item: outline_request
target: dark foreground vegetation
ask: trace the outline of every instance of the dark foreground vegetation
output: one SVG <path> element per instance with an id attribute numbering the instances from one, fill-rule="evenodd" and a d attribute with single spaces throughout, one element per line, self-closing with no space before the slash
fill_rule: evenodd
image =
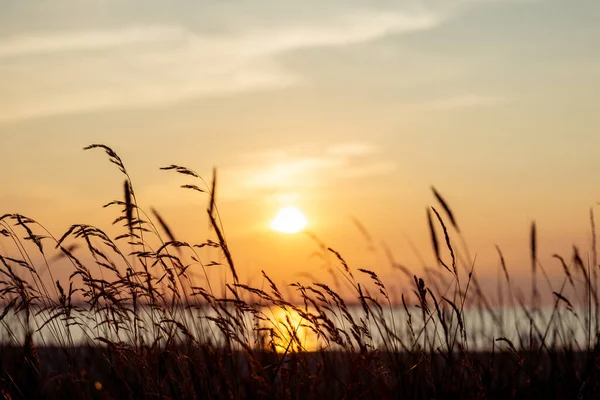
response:
<path id="1" fill-rule="evenodd" d="M 402 398 L 413 399 L 598 398 L 600 393 L 600 348 L 598 338 L 597 258 L 594 244 L 585 263 L 576 248 L 567 260 L 556 254 L 555 258 L 565 274 L 559 286 L 553 288 L 547 276 L 538 260 L 535 225 L 531 229 L 531 294 L 527 300 L 514 285 L 499 249 L 499 260 L 503 272 L 495 307 L 478 282 L 475 267 L 451 209 L 437 191 L 433 190 L 436 206 L 428 209 L 427 215 L 437 267 L 424 269 L 422 278 L 397 265 L 399 274 L 407 275 L 414 287 L 401 296 L 401 304 L 393 304 L 388 290 L 375 271 L 351 268 L 338 253 L 317 242 L 338 279 L 337 287 L 318 282 L 290 284 L 296 297 L 290 298 L 263 272 L 263 285 L 255 288 L 239 281 L 215 203 L 216 173 L 209 185 L 190 169 L 173 165 L 163 169 L 188 176 L 191 182 L 182 187 L 207 197 L 207 217 L 215 239 L 199 243 L 181 242 L 156 210 L 151 217 L 139 207 L 130 177 L 119 155 L 104 145 L 92 145 L 87 148 L 104 150 L 124 176 L 124 198 L 106 205 L 120 210 L 113 225 L 125 227 L 114 239 L 100 228 L 80 224 L 71 226 L 61 237 L 55 237 L 36 221 L 17 213 L 0 216 L 0 394 L 6 398 L 154 398 L 263 399 Z M 492 337 L 486 351 L 478 351 L 470 345 L 477 332 L 470 332 L 464 314 L 469 307 L 484 310 L 500 327 L 502 304 L 518 308 L 528 323 L 526 332 L 518 332 L 517 338 Z M 226 268 L 231 283 L 209 281 L 207 268 Z M 542 291 L 552 294 L 549 318 L 540 319 Z M 320 346 L 309 349 L 303 337 L 308 333 L 317 338 Z M 338 295 L 343 285 L 355 292 L 354 300 Z M 267 310 L 284 309 L 283 318 L 274 321 Z M 55 279 L 58 269 L 71 271 L 69 278 Z M 566 314 L 574 315 L 575 327 L 562 319 Z M 584 340 L 578 339 L 575 330 L 584 332 Z"/>

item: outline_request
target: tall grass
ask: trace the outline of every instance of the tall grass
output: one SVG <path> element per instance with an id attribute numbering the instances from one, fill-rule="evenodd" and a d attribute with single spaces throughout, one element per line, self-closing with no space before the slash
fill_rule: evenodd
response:
<path id="1" fill-rule="evenodd" d="M 264 271 L 261 288 L 240 281 L 223 229 L 216 202 L 217 176 L 215 170 L 210 184 L 190 169 L 175 164 L 161 169 L 189 177 L 190 183 L 181 186 L 207 198 L 206 214 L 213 236 L 200 244 L 177 240 L 174 231 L 156 209 L 150 215 L 140 208 L 132 180 L 120 156 L 106 145 L 94 144 L 85 150 L 102 150 L 123 175 L 123 198 L 104 205 L 118 212 L 113 224 L 121 230 L 115 238 L 94 225 L 74 224 L 60 236 L 54 236 L 39 223 L 18 213 L 0 216 L 0 325 L 1 356 L 0 391 L 5 398 L 411 398 L 593 398 L 599 389 L 598 291 L 594 215 L 590 214 L 593 239 L 593 259 L 585 263 L 575 247 L 570 262 L 555 254 L 564 274 L 560 287 L 538 285 L 538 272 L 548 276 L 539 261 L 535 222 L 531 228 L 531 294 L 529 302 L 515 286 L 502 253 L 498 247 L 500 272 L 497 284 L 497 305 L 483 289 L 476 275 L 476 260 L 471 256 L 452 210 L 439 192 L 432 188 L 435 205 L 427 208 L 427 219 L 437 266 L 425 268 L 423 276 L 414 275 L 405 267 L 392 264 L 412 282 L 412 290 L 401 294 L 397 303 L 376 271 L 352 268 L 338 252 L 319 242 L 322 252 L 333 260 L 335 287 L 313 279 L 311 283 L 291 282 L 294 296 L 286 295 Z M 480 322 L 492 324 L 497 335 L 490 337 L 471 325 L 472 313 L 480 313 Z M 546 318 L 541 310 L 539 290 L 544 286 L 554 299 Z M 231 277 L 230 283 L 210 281 L 208 269 L 224 268 Z M 508 309 L 526 324 L 505 333 Z M 56 268 L 71 270 L 68 280 L 55 280 Z M 350 288 L 355 298 L 339 296 L 341 286 Z M 207 255 L 219 252 L 218 261 L 208 261 Z M 586 333 L 582 342 L 576 332 Z"/>

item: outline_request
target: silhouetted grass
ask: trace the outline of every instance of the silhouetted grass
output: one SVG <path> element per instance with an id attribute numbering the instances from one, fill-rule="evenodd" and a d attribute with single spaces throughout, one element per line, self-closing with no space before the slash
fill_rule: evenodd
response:
<path id="1" fill-rule="evenodd" d="M 268 399 L 375 398 L 439 399 L 444 398 L 595 398 L 599 388 L 598 284 L 594 216 L 590 214 L 593 240 L 592 261 L 584 262 L 575 247 L 571 263 L 555 254 L 564 274 L 560 288 L 545 280 L 553 300 L 547 318 L 542 315 L 537 272 L 548 278 L 539 261 L 535 222 L 531 227 L 531 256 L 532 290 L 529 303 L 515 286 L 501 250 L 497 248 L 501 270 L 497 284 L 497 305 L 482 288 L 475 273 L 475 267 L 450 206 L 435 188 L 431 188 L 439 209 L 427 207 L 427 217 L 437 268 L 426 267 L 422 277 L 395 263 L 387 249 L 391 264 L 411 279 L 412 290 L 400 294 L 401 304 L 394 303 L 390 291 L 375 270 L 351 268 L 340 253 L 314 238 L 335 277 L 333 287 L 312 278 L 310 283 L 292 282 L 289 286 L 297 296 L 286 295 L 264 271 L 261 288 L 240 281 L 220 221 L 216 199 L 216 169 L 209 185 L 194 171 L 174 164 L 163 169 L 188 176 L 193 182 L 182 186 L 208 198 L 207 217 L 215 239 L 199 243 L 182 242 L 157 210 L 151 209 L 155 222 L 139 207 L 133 184 L 122 159 L 106 145 L 91 145 L 85 149 L 102 149 L 124 176 L 123 200 L 114 200 L 105 206 L 119 210 L 113 225 L 122 226 L 122 233 L 113 238 L 97 227 L 77 223 L 56 238 L 39 223 L 18 213 L 0 216 L 0 301 L 3 307 L 0 316 L 0 393 L 7 398 L 263 398 Z M 209 281 L 208 268 L 225 268 L 233 279 L 230 283 Z M 481 328 L 473 327 L 467 314 L 479 316 L 480 324 L 491 324 L 497 334 L 491 337 Z M 505 333 L 509 311 L 526 324 Z M 54 278 L 56 267 L 71 271 L 67 282 Z M 354 299 L 338 295 L 343 284 L 354 292 Z M 372 239 L 361 224 L 356 222 L 365 237 Z M 215 262 L 209 255 L 220 252 Z"/>

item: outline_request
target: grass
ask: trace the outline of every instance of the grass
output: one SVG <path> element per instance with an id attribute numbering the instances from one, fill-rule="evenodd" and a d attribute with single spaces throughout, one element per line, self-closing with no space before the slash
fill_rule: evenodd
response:
<path id="1" fill-rule="evenodd" d="M 376 271 L 351 268 L 338 252 L 317 241 L 324 256 L 332 258 L 336 284 L 332 287 L 315 280 L 310 283 L 293 282 L 283 291 L 263 271 L 263 285 L 259 288 L 240 281 L 220 221 L 216 199 L 216 170 L 209 184 L 189 168 L 173 165 L 161 169 L 188 176 L 191 182 L 182 187 L 208 198 L 207 217 L 215 238 L 201 243 L 181 242 L 156 209 L 150 215 L 140 208 L 130 176 L 120 156 L 105 145 L 90 145 L 86 150 L 103 150 L 123 175 L 123 198 L 105 205 L 119 212 L 113 223 L 122 232 L 113 238 L 100 228 L 76 223 L 57 238 L 36 221 L 17 213 L 0 216 L 0 393 L 6 398 L 263 398 L 267 399 L 376 398 L 442 399 L 447 398 L 592 398 L 600 390 L 597 263 L 594 216 L 590 214 L 593 242 L 590 261 L 584 263 L 576 247 L 569 262 L 559 255 L 554 256 L 564 272 L 560 286 L 553 287 L 538 259 L 536 224 L 531 225 L 531 293 L 528 299 L 515 287 L 500 248 L 498 252 L 501 270 L 496 301 L 482 289 L 475 272 L 476 261 L 470 255 L 453 212 L 440 193 L 431 188 L 436 205 L 426 210 L 436 268 L 426 268 L 423 276 L 415 276 L 405 267 L 394 265 L 414 286 L 395 301 Z M 231 283 L 210 281 L 208 268 L 226 268 Z M 475 315 L 501 333 L 491 338 L 471 323 Z M 522 325 L 509 335 L 506 330 L 507 310 L 512 310 Z M 540 290 L 546 290 L 554 298 L 548 311 L 541 310 Z M 72 271 L 67 282 L 54 279 L 56 268 Z M 341 286 L 352 288 L 354 299 L 338 295 Z"/>

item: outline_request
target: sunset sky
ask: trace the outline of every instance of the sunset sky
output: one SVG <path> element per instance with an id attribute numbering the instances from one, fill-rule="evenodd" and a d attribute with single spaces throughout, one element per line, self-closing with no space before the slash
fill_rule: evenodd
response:
<path id="1" fill-rule="evenodd" d="M 317 246 L 305 236 L 273 232 L 268 225 L 282 206 L 297 206 L 307 217 L 310 231 L 348 257 L 351 266 L 375 269 L 388 279 L 395 279 L 378 245 L 385 240 L 399 262 L 418 272 L 421 265 L 408 242 L 412 240 L 430 266 L 434 263 L 426 224 L 425 206 L 435 204 L 429 186 L 434 185 L 452 206 L 482 276 L 496 277 L 498 265 L 494 244 L 504 249 L 510 270 L 528 277 L 528 238 L 530 221 L 537 220 L 541 260 L 550 272 L 561 269 L 549 257 L 556 252 L 569 257 L 572 243 L 580 245 L 586 258 L 590 247 L 589 209 L 600 199 L 600 3 L 596 0 L 474 0 L 312 1 L 2 0 L 0 8 L 0 212 L 20 212 L 41 221 L 58 236 L 74 222 L 109 226 L 117 211 L 101 209 L 103 204 L 122 195 L 122 178 L 103 154 L 81 151 L 86 144 L 103 143 L 113 147 L 126 162 L 142 206 L 157 208 L 181 238 L 200 243 L 207 237 L 206 197 L 177 188 L 192 181 L 158 169 L 169 164 L 185 165 L 210 180 L 212 165 L 219 169 L 218 204 L 227 237 L 243 278 L 258 277 L 263 268 L 279 281 L 296 281 L 303 272 L 328 279 L 312 254 Z M 352 218 L 360 220 L 374 238 L 375 254 Z"/>

